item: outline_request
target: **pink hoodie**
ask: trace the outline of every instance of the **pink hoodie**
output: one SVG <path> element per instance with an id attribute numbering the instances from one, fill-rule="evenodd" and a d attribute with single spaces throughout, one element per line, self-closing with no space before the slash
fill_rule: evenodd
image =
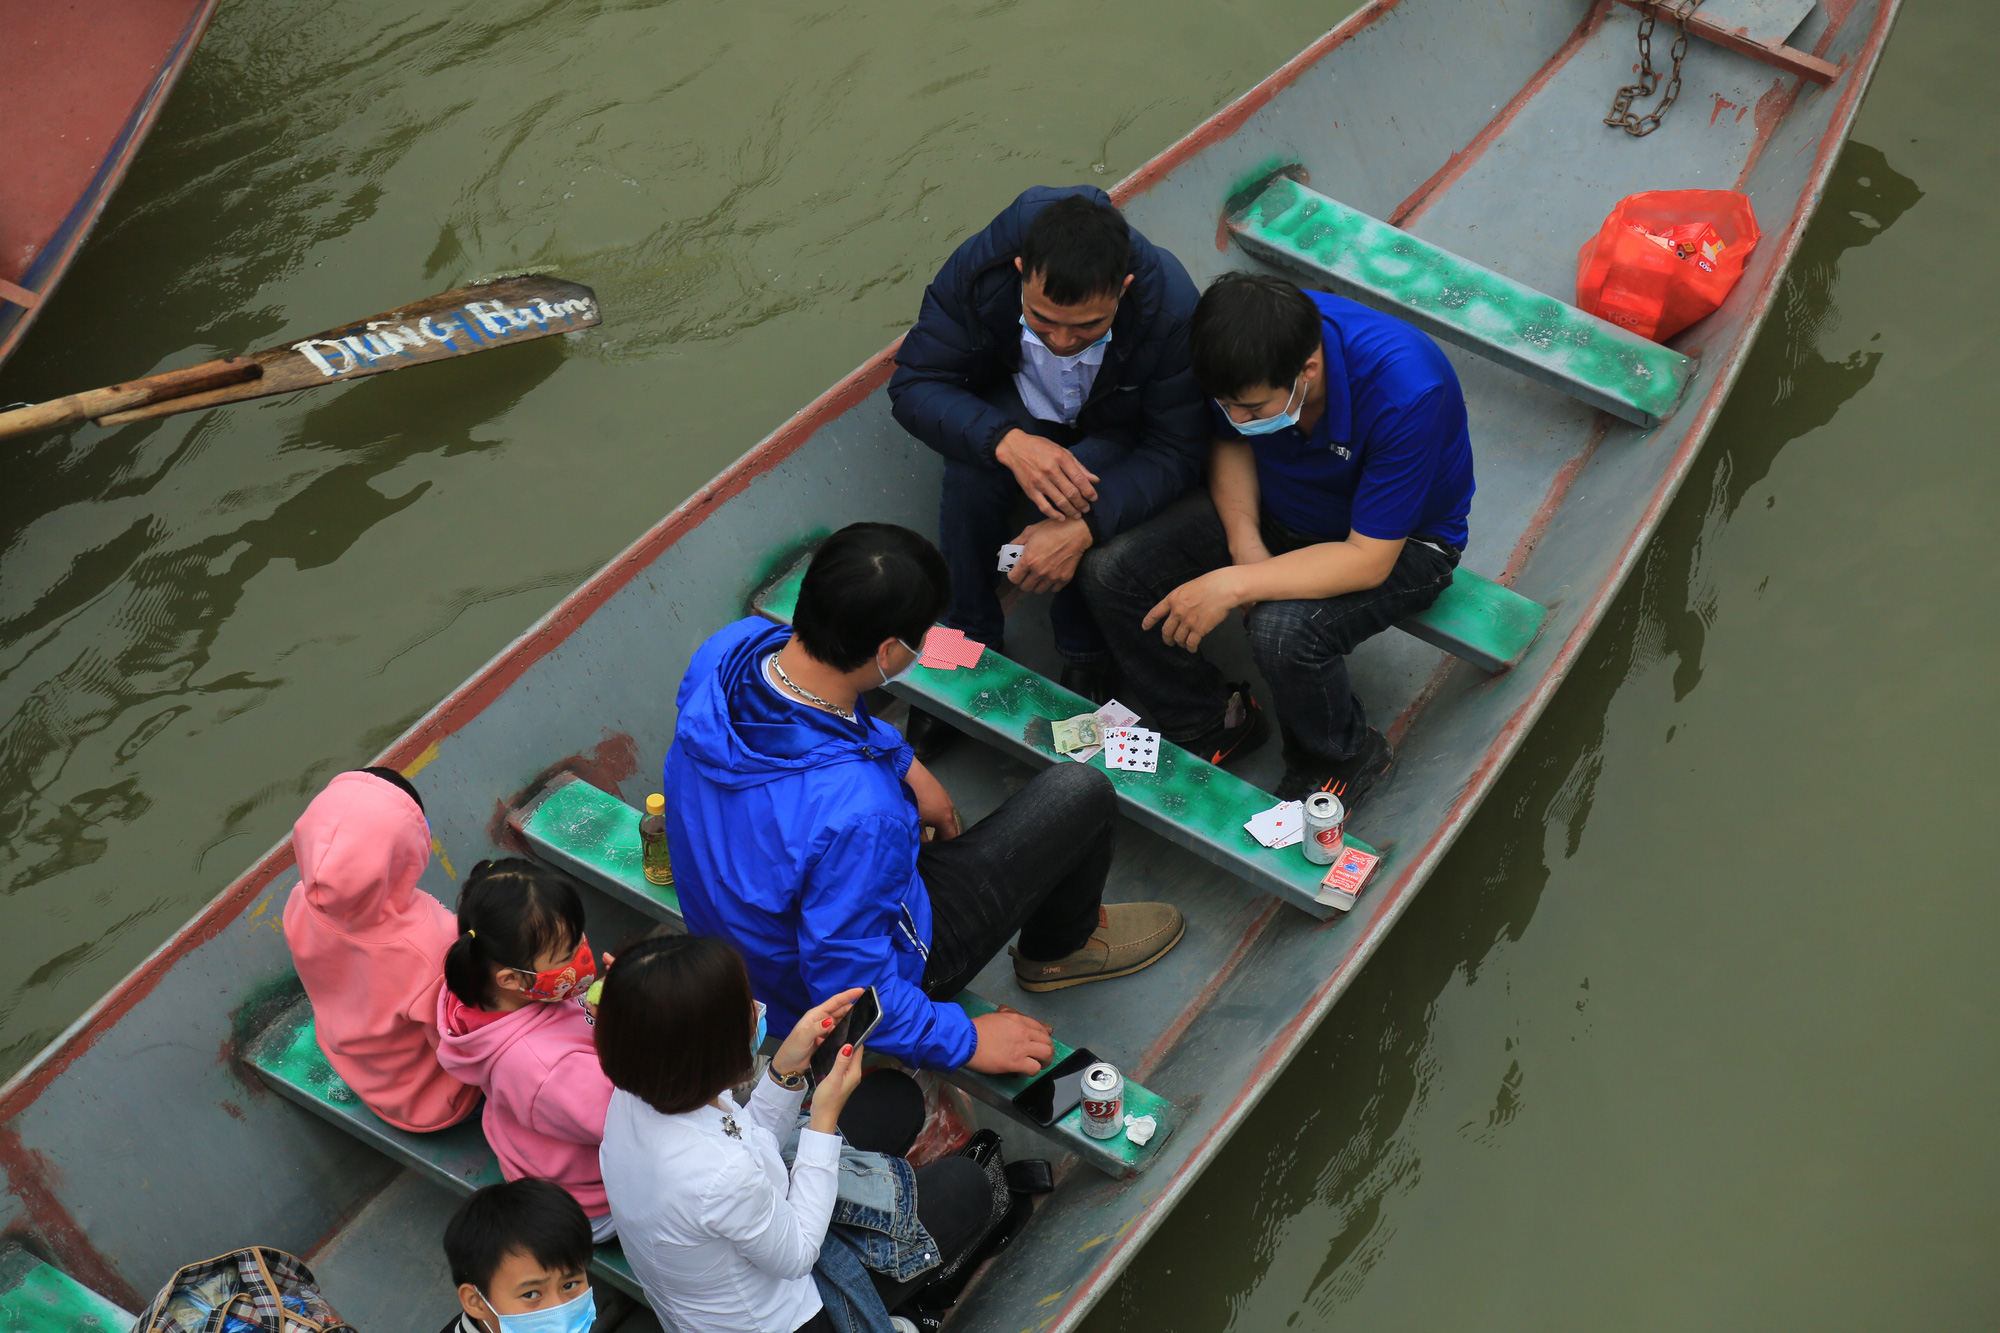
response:
<path id="1" fill-rule="evenodd" d="M 415 886 L 430 857 L 430 827 L 409 795 L 378 777 L 358 771 L 339 774 L 311 803 L 294 826 L 293 847 L 302 878 L 287 902 L 283 918 L 285 936 L 315 1015 L 317 1041 L 333 1068 L 371 1110 L 394 1126 L 416 1132 L 434 1131 L 464 1120 L 478 1104 L 479 1091 L 449 1076 L 437 1061 L 436 1011 L 444 956 L 457 934 L 454 914 Z"/>
<path id="2" fill-rule="evenodd" d="M 610 1212 L 597 1156 L 613 1088 L 597 1060 L 591 1020 L 579 999 L 532 1003 L 511 1013 L 497 1014 L 465 1006 L 448 988 L 439 992 L 436 1021 L 440 1034 L 438 1057 L 446 1071 L 481 1088 L 488 1095 L 481 1126 L 509 1181 L 530 1175 L 551 1180 L 568 1190 L 593 1220 Z"/>

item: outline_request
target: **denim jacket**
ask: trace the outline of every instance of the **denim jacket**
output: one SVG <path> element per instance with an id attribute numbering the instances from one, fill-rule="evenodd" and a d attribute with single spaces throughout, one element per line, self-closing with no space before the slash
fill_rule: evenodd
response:
<path id="1" fill-rule="evenodd" d="M 902 1283 L 940 1264 L 942 1256 L 938 1247 L 917 1216 L 914 1170 L 906 1160 L 855 1149 L 843 1143 L 839 1160 L 837 1194 L 831 1221 L 846 1234 L 864 1265 Z M 781 1149 L 789 1167 L 797 1149 L 796 1130 Z"/>

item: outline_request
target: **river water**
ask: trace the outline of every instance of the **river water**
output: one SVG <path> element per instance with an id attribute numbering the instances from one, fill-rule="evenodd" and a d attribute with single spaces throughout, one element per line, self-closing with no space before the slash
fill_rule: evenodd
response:
<path id="1" fill-rule="evenodd" d="M 275 839 L 326 777 L 373 754 L 634 535 L 905 325 L 930 272 L 959 236 L 1031 183 L 1119 179 L 1350 9 L 1276 0 L 808 4 L 786 12 L 734 3 L 265 2 L 226 5 L 104 223 L 0 383 L 0 402 L 33 399 L 262 345 L 488 274 L 542 265 L 595 287 L 617 317 L 587 358 L 538 347 L 119 433 L 90 428 L 9 447 L 0 521 L 0 1074 L 19 1066 Z M 1993 774 L 1996 565 L 1977 546 L 2000 496 L 1987 389 L 2000 287 L 1992 254 L 2000 141 L 1963 94 L 1984 80 L 1992 22 L 1973 0 L 1911 0 L 1821 214 L 1709 446 L 1611 617 L 1458 847 L 1323 1029 L 1090 1320 L 1093 1333 L 1289 1328 L 1960 1329 L 2000 1318 L 2000 1141 L 1993 1133 L 2000 898 L 1991 892 L 2000 786 Z"/>

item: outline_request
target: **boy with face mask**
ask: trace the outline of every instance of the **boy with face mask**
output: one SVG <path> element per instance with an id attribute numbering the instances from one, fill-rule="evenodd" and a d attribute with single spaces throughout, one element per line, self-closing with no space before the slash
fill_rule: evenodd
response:
<path id="1" fill-rule="evenodd" d="M 591 1224 L 574 1197 L 550 1181 L 526 1178 L 478 1190 L 459 1208 L 445 1228 L 443 1245 L 461 1311 L 439 1333 L 588 1333 L 597 1315 L 586 1269 L 592 1254 Z"/>

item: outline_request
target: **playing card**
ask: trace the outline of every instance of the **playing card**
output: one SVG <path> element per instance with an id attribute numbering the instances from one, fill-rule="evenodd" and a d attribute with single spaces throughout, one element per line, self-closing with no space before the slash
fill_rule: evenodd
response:
<path id="1" fill-rule="evenodd" d="M 1253 816 L 1244 826 L 1265 847 L 1274 849 L 1289 846 L 1303 839 L 1303 804 L 1297 800 L 1278 804 Z"/>
<path id="2" fill-rule="evenodd" d="M 962 645 L 968 642 L 960 631 L 939 626 L 930 630 L 922 646 L 920 665 L 934 669 L 949 670 L 964 665 Z M 977 661 L 977 653 L 972 660 Z"/>
<path id="3" fill-rule="evenodd" d="M 961 634 L 954 639 L 947 642 L 947 650 L 960 667 L 971 668 L 978 666 L 984 651 L 984 644 Z"/>
<path id="4" fill-rule="evenodd" d="M 1024 546 L 1020 544 L 1007 544 L 999 547 L 998 572 L 1007 573 L 1011 571 L 1018 562 L 1024 551 Z"/>
<path id="5" fill-rule="evenodd" d="M 1065 754 L 1100 744 L 1100 725 L 1094 714 L 1080 714 L 1073 717 L 1056 721 L 1052 725 L 1053 746 L 1057 751 Z"/>
<path id="6" fill-rule="evenodd" d="M 1121 727 L 1104 730 L 1103 741 L 1106 767 L 1122 771 L 1153 773 L 1157 771 L 1160 737 L 1158 732 L 1138 727 Z"/>

